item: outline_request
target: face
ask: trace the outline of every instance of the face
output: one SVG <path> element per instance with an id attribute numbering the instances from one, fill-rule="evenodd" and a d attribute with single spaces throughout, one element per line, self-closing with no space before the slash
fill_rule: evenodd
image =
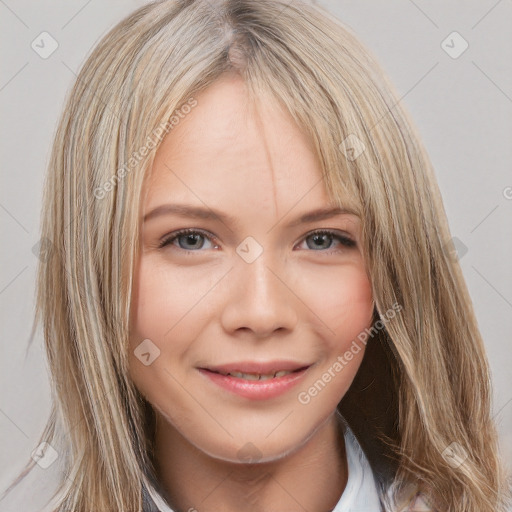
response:
<path id="1" fill-rule="evenodd" d="M 345 357 L 357 336 L 371 324 L 373 308 L 372 294 L 361 251 L 360 222 L 348 198 L 341 211 L 333 212 L 321 176 L 320 164 L 309 141 L 289 116 L 267 100 L 256 108 L 249 107 L 243 82 L 239 78 L 225 77 L 196 97 L 197 105 L 169 132 L 156 154 L 152 172 L 146 184 L 141 220 L 141 245 L 135 273 L 130 322 L 130 373 L 137 387 L 167 424 L 204 453 L 228 461 L 240 461 L 244 447 L 255 446 L 262 460 L 272 460 L 303 445 L 332 414 L 352 382 L 364 354 L 364 346 Z"/>

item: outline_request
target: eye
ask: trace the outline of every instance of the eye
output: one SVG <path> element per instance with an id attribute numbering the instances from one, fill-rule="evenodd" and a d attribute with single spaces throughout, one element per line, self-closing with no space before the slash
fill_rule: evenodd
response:
<path id="1" fill-rule="evenodd" d="M 158 247 L 162 248 L 168 245 L 174 245 L 183 250 L 191 252 L 194 252 L 205 247 L 205 239 L 211 242 L 215 239 L 202 230 L 192 229 L 184 229 L 171 234 L 171 235 L 165 237 L 160 243 Z M 207 247 L 205 248 L 210 249 L 215 247 Z"/>
<path id="2" fill-rule="evenodd" d="M 344 247 L 347 248 L 352 248 L 356 246 L 356 242 L 345 235 L 334 231 L 326 230 L 318 230 L 309 234 L 304 238 L 304 242 L 306 242 L 307 248 L 317 251 L 325 252 L 329 253 L 342 251 Z M 337 241 L 342 247 L 332 251 L 325 251 L 332 248 L 336 241 Z"/>

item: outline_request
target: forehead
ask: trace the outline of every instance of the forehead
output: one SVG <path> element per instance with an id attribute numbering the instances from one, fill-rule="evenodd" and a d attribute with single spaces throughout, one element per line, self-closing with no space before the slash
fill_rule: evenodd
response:
<path id="1" fill-rule="evenodd" d="M 150 203 L 162 201 L 171 195 L 175 198 L 186 200 L 191 198 L 208 201 L 229 202 L 235 207 L 240 202 L 260 208 L 268 207 L 281 214 L 298 202 L 315 207 L 326 206 L 329 202 L 322 176 L 321 166 L 311 141 L 295 122 L 289 113 L 271 97 L 261 97 L 254 103 L 250 101 L 246 86 L 241 78 L 228 75 L 194 97 L 198 103 L 168 134 L 157 151 L 148 185 L 148 198 Z"/>

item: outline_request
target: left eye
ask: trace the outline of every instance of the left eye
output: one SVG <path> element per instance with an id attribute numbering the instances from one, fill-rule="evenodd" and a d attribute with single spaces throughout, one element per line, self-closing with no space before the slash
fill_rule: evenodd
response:
<path id="1" fill-rule="evenodd" d="M 327 249 L 331 249 L 333 240 L 337 240 L 344 246 L 348 248 L 351 247 L 355 247 L 356 243 L 351 239 L 344 235 L 332 231 L 322 230 L 311 233 L 305 237 L 304 241 L 309 249 L 318 250 Z M 308 240 L 312 240 L 311 244 L 308 243 Z"/>

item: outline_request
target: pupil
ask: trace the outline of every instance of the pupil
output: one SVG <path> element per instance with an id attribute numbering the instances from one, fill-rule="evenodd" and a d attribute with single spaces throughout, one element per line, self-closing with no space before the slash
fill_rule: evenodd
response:
<path id="1" fill-rule="evenodd" d="M 326 237 L 330 236 L 326 234 L 317 234 L 319 235 L 314 235 L 313 238 L 315 242 L 316 247 L 322 247 L 323 243 L 326 242 Z"/>
<path id="2" fill-rule="evenodd" d="M 193 248 L 200 246 L 199 241 L 199 239 L 201 235 L 197 234 L 188 234 L 184 236 L 186 241 L 185 244 L 190 244 L 192 247 Z"/>

